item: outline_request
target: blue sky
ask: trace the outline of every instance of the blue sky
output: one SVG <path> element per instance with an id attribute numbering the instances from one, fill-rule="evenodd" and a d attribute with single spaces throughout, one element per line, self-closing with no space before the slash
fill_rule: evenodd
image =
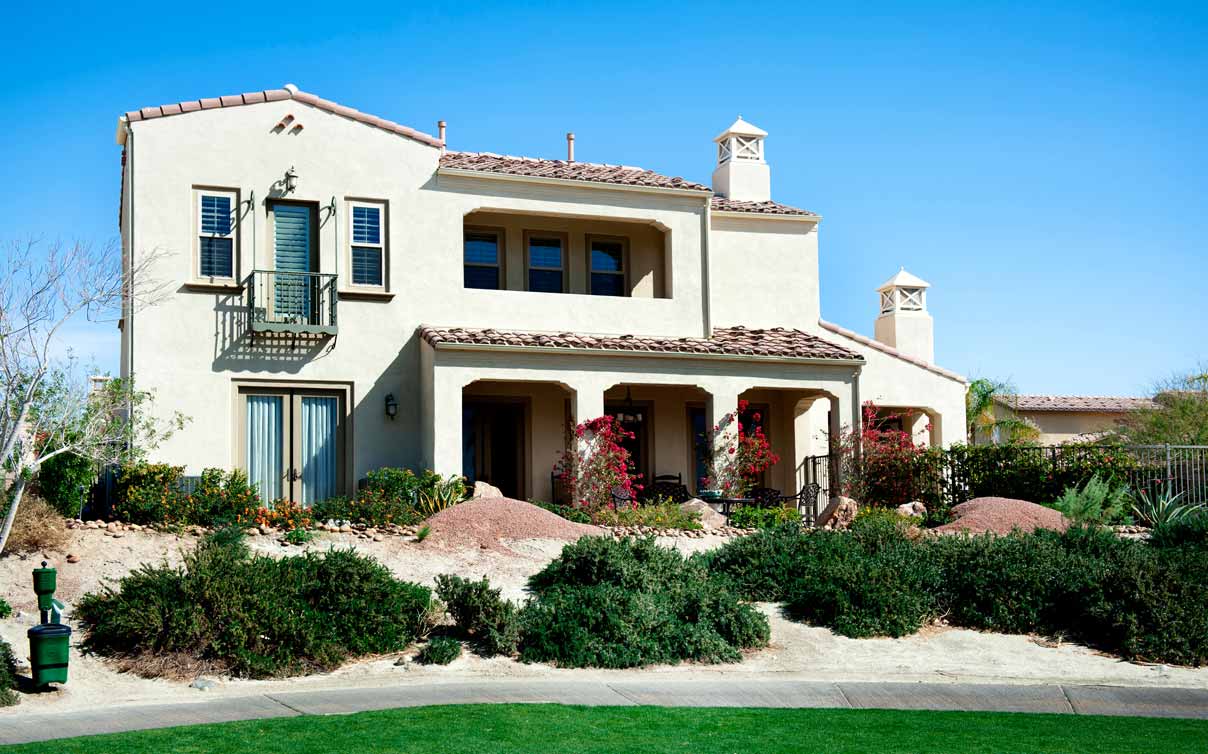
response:
<path id="1" fill-rule="evenodd" d="M 822 316 L 870 334 L 876 309 L 874 288 L 902 266 L 931 282 L 937 362 L 967 375 L 1009 378 L 1024 393 L 1131 394 L 1208 358 L 1204 287 L 1208 277 L 1208 5 L 1201 3 L 952 3 L 632 4 L 419 4 L 205 4 L 202 14 L 168 3 L 16 6 L 0 31 L 7 69 L 0 104 L 8 144 L 0 168 L 8 219 L 0 238 L 115 239 L 120 149 L 112 142 L 117 114 L 142 106 L 281 86 L 288 81 L 324 97 L 432 132 L 438 119 L 448 120 L 451 148 L 561 157 L 565 131 L 575 130 L 578 159 L 638 165 L 708 183 L 713 161 L 712 138 L 738 114 L 767 130 L 774 199 L 821 212 Z M 114 325 L 79 324 L 67 334 L 78 353 L 110 369 L 117 365 Z"/>

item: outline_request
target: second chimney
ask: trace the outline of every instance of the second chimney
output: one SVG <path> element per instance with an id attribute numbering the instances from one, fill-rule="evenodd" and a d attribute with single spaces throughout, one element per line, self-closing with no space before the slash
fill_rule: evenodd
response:
<path id="1" fill-rule="evenodd" d="M 438 124 L 438 138 L 441 142 L 442 146 L 446 144 L 446 121 L 442 120 L 439 120 L 437 126 Z"/>
<path id="2" fill-rule="evenodd" d="M 566 134 L 567 144 L 567 162 L 574 162 L 575 159 L 574 154 L 574 144 L 575 136 L 573 132 L 569 132 Z"/>

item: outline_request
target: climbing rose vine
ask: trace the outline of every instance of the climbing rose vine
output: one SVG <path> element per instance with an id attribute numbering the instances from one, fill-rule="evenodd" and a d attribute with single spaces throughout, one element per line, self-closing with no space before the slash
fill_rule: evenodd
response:
<path id="1" fill-rule="evenodd" d="M 615 506 L 613 492 L 634 501 L 636 508 L 636 497 L 642 486 L 636 482 L 641 476 L 631 472 L 629 452 L 620 444 L 626 439 L 632 439 L 634 435 L 623 428 L 614 416 L 602 416 L 579 424 L 568 434 L 567 445 L 555 467 L 556 476 L 565 482 L 577 506 L 592 509 Z"/>
<path id="2" fill-rule="evenodd" d="M 742 418 L 749 410 L 749 401 L 739 400 L 737 410 L 726 414 L 706 435 L 708 446 L 714 449 L 712 456 L 707 460 L 707 476 L 701 481 L 705 488 L 720 490 L 725 497 L 744 497 L 758 482 L 761 474 L 768 468 L 779 462 L 779 456 L 771 450 L 771 446 L 762 429 L 762 416 L 758 411 L 750 414 L 752 427 L 749 432 L 743 425 Z M 737 432 L 729 432 L 730 427 L 735 425 Z"/>
<path id="3" fill-rule="evenodd" d="M 878 407 L 869 401 L 862 408 L 863 418 L 861 431 L 850 430 L 841 438 L 836 449 L 842 462 L 843 494 L 868 505 L 894 507 L 919 498 L 919 460 L 926 452 L 926 446 L 915 444 L 911 432 L 895 429 L 881 429 L 885 421 L 896 417 L 880 417 Z M 911 411 L 902 415 L 904 426 L 910 426 L 912 417 Z"/>

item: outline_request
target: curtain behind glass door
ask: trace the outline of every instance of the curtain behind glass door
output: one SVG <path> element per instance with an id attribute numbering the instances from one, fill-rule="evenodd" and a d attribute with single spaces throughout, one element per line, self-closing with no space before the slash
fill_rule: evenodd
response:
<path id="1" fill-rule="evenodd" d="M 300 426 L 301 504 L 308 506 L 336 495 L 338 481 L 338 443 L 339 398 L 332 396 L 302 396 L 300 403 Z"/>
<path id="2" fill-rule="evenodd" d="M 256 488 L 261 499 L 265 503 L 282 498 L 284 428 L 284 401 L 281 395 L 247 395 L 247 405 L 246 466 L 250 483 Z"/>

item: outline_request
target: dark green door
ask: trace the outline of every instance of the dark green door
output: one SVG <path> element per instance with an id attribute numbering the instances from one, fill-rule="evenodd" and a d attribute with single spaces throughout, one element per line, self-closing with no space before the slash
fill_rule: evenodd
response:
<path id="1" fill-rule="evenodd" d="M 278 204 L 273 208 L 274 222 L 274 303 L 277 317 L 289 321 L 310 322 L 312 294 L 311 287 L 313 227 L 312 211 L 309 207 L 300 205 Z"/>

